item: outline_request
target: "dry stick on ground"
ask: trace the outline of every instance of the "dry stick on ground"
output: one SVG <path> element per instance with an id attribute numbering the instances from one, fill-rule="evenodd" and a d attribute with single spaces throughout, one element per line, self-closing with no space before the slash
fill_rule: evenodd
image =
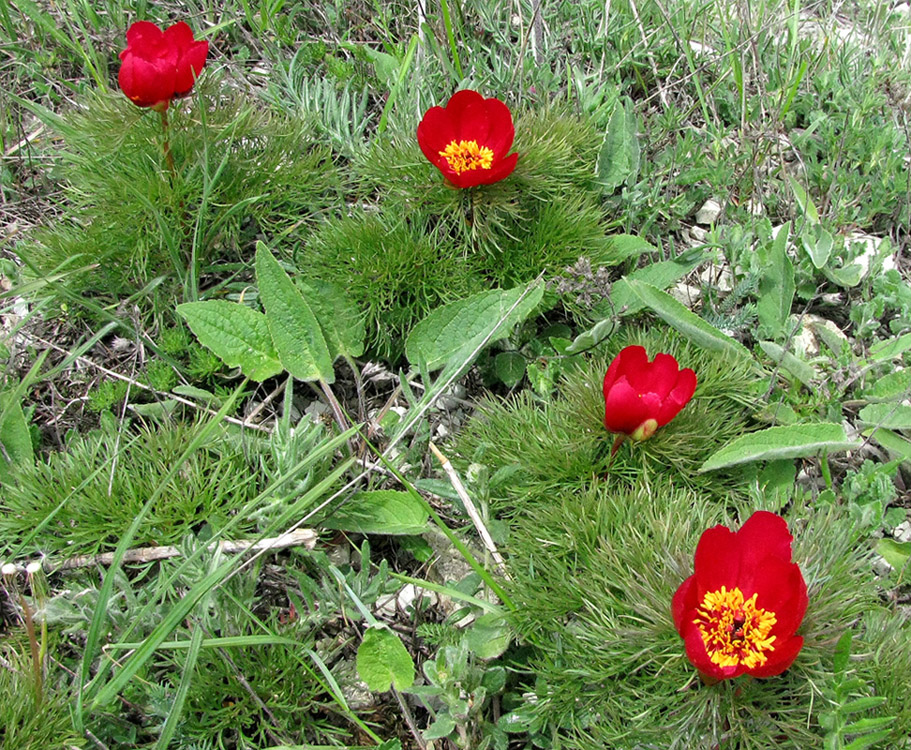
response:
<path id="1" fill-rule="evenodd" d="M 486 548 L 490 553 L 498 567 L 501 574 L 508 580 L 508 575 L 505 568 L 505 563 L 476 507 L 468 494 L 457 473 L 448 458 L 442 454 L 434 443 L 430 441 L 430 449 L 440 462 L 452 485 L 466 509 Z"/>
<path id="2" fill-rule="evenodd" d="M 258 553 L 298 546 L 313 549 L 318 538 L 317 532 L 311 529 L 295 529 L 277 537 L 267 538 L 255 542 L 248 540 L 226 540 L 208 545 L 209 551 L 235 554 L 251 551 Z M 36 562 L 40 563 L 46 573 L 98 565 L 107 566 L 112 564 L 115 553 L 103 553 L 92 555 L 80 555 L 58 561 L 52 558 L 45 558 Z M 173 546 L 159 546 L 127 550 L 122 559 L 122 563 L 144 563 L 180 556 L 184 553 L 180 548 Z M 15 566 L 17 572 L 24 573 L 30 563 L 9 563 Z"/>

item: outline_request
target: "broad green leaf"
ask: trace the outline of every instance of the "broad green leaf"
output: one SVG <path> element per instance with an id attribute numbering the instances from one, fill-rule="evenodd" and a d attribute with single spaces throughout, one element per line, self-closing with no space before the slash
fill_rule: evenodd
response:
<path id="1" fill-rule="evenodd" d="M 823 449 L 830 453 L 855 449 L 861 446 L 862 442 L 849 440 L 842 425 L 832 423 L 813 423 L 799 425 L 777 426 L 738 437 L 723 447 L 704 462 L 699 471 L 704 472 L 756 461 L 788 459 L 814 456 Z"/>
<path id="2" fill-rule="evenodd" d="M 787 252 L 787 246 L 790 233 L 790 222 L 781 227 L 772 244 L 768 267 L 765 268 L 759 282 L 757 311 L 760 323 L 769 329 L 775 337 L 781 336 L 790 314 L 796 287 L 794 269 Z"/>
<path id="3" fill-rule="evenodd" d="M 911 429 L 911 406 L 895 403 L 879 403 L 866 406 L 859 412 L 859 419 L 866 425 L 894 430 Z"/>
<path id="4" fill-rule="evenodd" d="M 911 332 L 894 339 L 888 339 L 871 346 L 869 352 L 869 361 L 872 363 L 888 361 L 900 356 L 911 348 Z"/>
<path id="5" fill-rule="evenodd" d="M 884 428 L 880 428 L 875 430 L 870 429 L 863 432 L 864 436 L 870 436 L 891 454 L 900 458 L 907 462 L 911 462 L 911 441 L 896 433 Z"/>
<path id="6" fill-rule="evenodd" d="M 849 288 L 857 286 L 861 281 L 863 277 L 865 269 L 861 264 L 850 262 L 846 265 L 838 268 L 834 268 L 829 265 L 822 269 L 825 275 L 832 281 L 839 286 Z"/>
<path id="7" fill-rule="evenodd" d="M 387 692 L 392 685 L 398 690 L 405 690 L 413 684 L 415 676 L 415 668 L 411 657 L 395 633 L 384 627 L 370 627 L 365 633 L 356 655 L 356 665 L 359 676 L 373 692 Z"/>
<path id="8" fill-rule="evenodd" d="M 230 367 L 239 367 L 244 375 L 256 381 L 261 381 L 280 373 L 283 369 L 274 347 L 265 315 L 242 304 L 220 300 L 184 303 L 177 306 L 177 311 L 184 319 L 202 344 L 213 352 Z"/>
<path id="9" fill-rule="evenodd" d="M 513 327 L 530 315 L 543 297 L 543 285 L 537 282 L 528 288 L 520 287 L 508 290 L 493 290 L 479 293 L 458 301 L 450 303 L 434 310 L 413 328 L 406 341 L 406 355 L 410 363 L 416 365 L 423 361 L 430 371 L 440 368 L 457 355 L 462 354 L 466 356 L 486 338 L 490 341 L 507 336 Z"/>
<path id="10" fill-rule="evenodd" d="M 612 334 L 616 327 L 616 323 L 613 318 L 605 318 L 597 323 L 594 327 L 577 336 L 565 350 L 564 354 L 574 354 L 591 349 L 605 340 Z"/>
<path id="11" fill-rule="evenodd" d="M 696 260 L 689 263 L 681 263 L 677 261 L 661 261 L 639 268 L 615 282 L 612 286 L 610 296 L 610 305 L 600 302 L 596 307 L 596 311 L 603 317 L 613 317 L 612 312 L 617 315 L 630 315 L 638 312 L 646 306 L 634 293 L 629 285 L 629 281 L 641 281 L 662 290 L 669 287 L 688 274 L 698 266 L 700 261 Z"/>
<path id="12" fill-rule="evenodd" d="M 490 659 L 498 657 L 508 648 L 512 635 L 511 629 L 503 616 L 495 613 L 489 613 L 477 618 L 466 634 L 466 646 L 481 659 Z"/>
<path id="13" fill-rule="evenodd" d="M 801 243 L 809 256 L 813 264 L 816 269 L 821 269 L 827 265 L 834 244 L 834 240 L 830 232 L 820 226 L 806 226 L 801 236 Z"/>
<path id="14" fill-rule="evenodd" d="M 344 290 L 331 282 L 313 279 L 300 279 L 297 283 L 305 299 L 316 315 L 322 329 L 333 362 L 340 356 L 350 359 L 361 356 L 365 348 L 365 320 L 355 304 L 350 300 Z"/>
<path id="15" fill-rule="evenodd" d="M 792 353 L 788 352 L 780 345 L 767 341 L 760 341 L 759 345 L 763 352 L 772 359 L 775 364 L 781 366 L 808 388 L 812 387 L 813 381 L 818 379 L 819 375 L 815 368 Z"/>
<path id="16" fill-rule="evenodd" d="M 612 256 L 616 258 L 615 262 L 619 263 L 630 258 L 637 257 L 646 253 L 657 252 L 657 248 L 639 236 L 626 234 L 610 235 L 609 240 L 610 244 L 609 249 Z"/>
<path id="17" fill-rule="evenodd" d="M 905 566 L 911 556 L 911 542 L 899 542 L 893 539 L 885 538 L 881 538 L 877 544 L 876 551 L 897 571 L 901 571 Z"/>
<path id="18" fill-rule="evenodd" d="M 447 712 L 440 712 L 436 720 L 425 730 L 422 733 L 423 738 L 428 741 L 448 737 L 456 728 L 456 724 L 453 718 Z"/>
<path id="19" fill-rule="evenodd" d="M 808 194 L 801 184 L 789 174 L 788 179 L 796 200 L 801 211 L 807 220 L 814 225 L 818 224 L 820 220 L 818 211 Z"/>
<path id="20" fill-rule="evenodd" d="M 635 181 L 639 171 L 640 151 L 637 132 L 637 119 L 632 103 L 617 102 L 612 113 L 605 138 L 597 161 L 597 175 L 607 191 L 612 191 L 624 183 L 630 184 Z"/>
<path id="21" fill-rule="evenodd" d="M 258 241 L 255 259 L 256 273 L 260 296 L 266 311 L 266 317 L 278 357 L 285 369 L 296 378 L 307 381 L 320 380 L 330 383 L 334 381 L 333 361 L 318 321 L 311 307 L 285 271 L 263 243 Z"/>
<path id="22" fill-rule="evenodd" d="M 907 369 L 897 370 L 877 378 L 862 390 L 862 397 L 870 402 L 885 401 L 894 401 L 906 398 L 911 392 L 911 368 Z"/>
<path id="23" fill-rule="evenodd" d="M 426 531 L 429 516 L 424 505 L 407 492 L 391 490 L 363 491 L 356 494 L 324 521 L 320 525 L 326 528 L 362 533 L 398 535 L 420 534 Z"/>
<path id="24" fill-rule="evenodd" d="M 0 426 L 0 444 L 4 450 L 0 452 L 0 482 L 6 484 L 12 482 L 11 466 L 19 466 L 33 463 L 34 455 L 29 427 L 20 403 L 12 401 L 11 393 L 0 394 L 0 414 L 4 415 Z"/>
<path id="25" fill-rule="evenodd" d="M 511 351 L 507 351 L 498 353 L 494 360 L 494 366 L 497 376 L 503 384 L 510 388 L 512 388 L 519 384 L 525 375 L 526 367 L 526 360 L 524 356 L 517 352 Z"/>
<path id="26" fill-rule="evenodd" d="M 638 281 L 628 281 L 631 289 L 639 299 L 669 325 L 673 327 L 690 340 L 708 350 L 722 352 L 729 352 L 742 357 L 751 357 L 749 351 L 741 344 L 699 317 L 668 294 L 651 285 Z"/>

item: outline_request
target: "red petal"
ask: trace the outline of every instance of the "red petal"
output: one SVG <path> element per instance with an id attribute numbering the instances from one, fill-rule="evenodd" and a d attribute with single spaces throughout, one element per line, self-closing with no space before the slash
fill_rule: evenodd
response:
<path id="1" fill-rule="evenodd" d="M 422 152 L 432 163 L 436 164 L 441 160 L 440 153 L 450 143 L 457 138 L 451 117 L 443 107 L 433 107 L 426 112 L 417 129 L 417 139 Z"/>
<path id="2" fill-rule="evenodd" d="M 485 98 L 479 93 L 472 90 L 460 90 L 451 96 L 445 107 L 449 116 L 455 124 L 461 119 L 463 111 L 470 106 L 478 104 L 483 104 Z"/>
<path id="3" fill-rule="evenodd" d="M 181 54 L 190 48 L 194 43 L 194 35 L 192 30 L 186 22 L 181 21 L 169 27 L 163 32 L 164 38 L 167 44 L 173 47 Z"/>
<path id="4" fill-rule="evenodd" d="M 718 525 L 704 531 L 696 548 L 694 566 L 698 585 L 697 595 L 700 599 L 707 592 L 717 591 L 724 585 L 729 591 L 738 583 L 740 571 L 740 562 L 739 547 L 736 534 L 723 525 Z"/>
<path id="5" fill-rule="evenodd" d="M 128 46 L 139 49 L 160 45 L 163 40 L 163 32 L 153 23 L 146 21 L 137 21 L 131 25 L 126 34 Z"/>
<path id="6" fill-rule="evenodd" d="M 209 46 L 207 41 L 200 41 L 194 43 L 183 53 L 176 66 L 175 85 L 175 93 L 179 95 L 189 92 L 205 65 Z"/>
<path id="7" fill-rule="evenodd" d="M 659 427 L 667 424 L 683 409 L 693 396 L 697 384 L 696 375 L 692 369 L 683 369 L 678 374 L 677 383 L 667 396 L 663 403 L 657 419 Z"/>
<path id="8" fill-rule="evenodd" d="M 613 384 L 620 376 L 621 367 L 629 356 L 634 356 L 636 355 L 626 354 L 627 351 L 633 349 L 639 349 L 647 362 L 647 357 L 644 347 L 638 346 L 630 346 L 624 348 L 612 361 L 605 376 L 603 387 L 603 391 L 606 399 L 608 391 Z"/>
<path id="9" fill-rule="evenodd" d="M 170 100 L 174 93 L 174 69 L 168 60 L 160 60 L 147 61 L 130 53 L 124 59 L 118 74 L 118 82 L 122 90 L 135 105 L 142 107 L 150 107 L 160 102 Z"/>
<path id="10" fill-rule="evenodd" d="M 651 417 L 654 405 L 644 398 L 640 398 L 640 394 L 630 386 L 624 376 L 612 386 L 605 399 L 605 415 L 604 424 L 609 431 L 631 434 L 644 422 Z"/>
<path id="11" fill-rule="evenodd" d="M 470 181 L 470 185 L 492 184 L 501 180 L 508 176 L 514 171 L 518 158 L 518 154 L 514 154 L 499 162 L 495 160 L 490 170 L 479 169 L 470 171 L 463 174 L 464 177 L 471 177 Z"/>
<path id="12" fill-rule="evenodd" d="M 506 104 L 495 98 L 490 98 L 485 100 L 489 126 L 489 131 L 483 144 L 490 148 L 494 153 L 494 159 L 500 159 L 505 158 L 514 141 L 515 131 L 511 113 Z"/>
<path id="13" fill-rule="evenodd" d="M 753 677 L 762 678 L 779 675 L 792 665 L 802 647 L 804 639 L 800 636 L 795 636 L 779 644 L 776 639 L 774 651 L 769 652 L 769 660 L 763 665 L 748 671 Z"/>
<path id="14" fill-rule="evenodd" d="M 756 569 L 741 568 L 741 589 L 746 599 L 757 593 L 757 606 L 775 613 L 776 622 L 772 632 L 780 637 L 788 638 L 795 632 L 802 622 L 808 603 L 806 585 L 798 566 L 775 557 L 766 557 Z"/>
<path id="15" fill-rule="evenodd" d="M 723 668 L 711 661 L 700 632 L 697 626 L 691 622 L 685 624 L 683 636 L 687 657 L 694 667 L 702 673 L 717 680 L 727 679 L 737 676 L 744 671 L 740 666 L 727 667 Z"/>
<path id="16" fill-rule="evenodd" d="M 764 557 L 775 556 L 787 561 L 791 560 L 791 546 L 793 538 L 789 531 L 787 524 L 782 517 L 767 511 L 755 511 L 737 533 L 742 552 L 742 558 L 745 565 L 756 566 Z"/>
<path id="17" fill-rule="evenodd" d="M 632 386 L 642 392 L 656 393 L 662 400 L 672 389 L 677 382 L 678 366 L 676 361 L 671 355 L 660 353 L 655 356 L 654 362 L 646 362 L 644 367 L 631 370 L 629 374 L 629 379 Z"/>
<path id="18" fill-rule="evenodd" d="M 675 593 L 672 599 L 671 610 L 675 625 L 675 627 L 680 635 L 683 637 L 685 618 L 693 619 L 693 610 L 697 604 L 696 596 L 695 575 L 691 575 L 680 586 Z"/>
<path id="19" fill-rule="evenodd" d="M 490 120 L 484 100 L 470 103 L 454 115 L 451 115 L 458 140 L 475 141 L 481 146 L 485 145 L 489 139 L 490 129 Z"/>

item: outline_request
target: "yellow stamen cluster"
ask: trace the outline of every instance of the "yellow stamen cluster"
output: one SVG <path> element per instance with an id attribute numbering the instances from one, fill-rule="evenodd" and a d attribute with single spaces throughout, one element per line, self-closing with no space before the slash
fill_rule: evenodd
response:
<path id="1" fill-rule="evenodd" d="M 708 654 L 712 662 L 721 667 L 734 667 L 742 665 L 750 669 L 763 665 L 769 659 L 765 652 L 774 650 L 775 635 L 769 635 L 777 620 L 775 613 L 756 606 L 757 593 L 746 601 L 740 588 L 735 587 L 729 591 L 723 585 L 720 590 L 706 593 L 701 607 L 696 610 L 698 616 L 693 622 L 699 629 Z"/>
<path id="2" fill-rule="evenodd" d="M 454 140 L 438 153 L 447 160 L 451 169 L 458 174 L 477 169 L 490 169 L 492 165 L 494 154 L 492 150 L 485 146 L 479 146 L 476 140 L 467 141 L 463 140 L 458 143 Z"/>

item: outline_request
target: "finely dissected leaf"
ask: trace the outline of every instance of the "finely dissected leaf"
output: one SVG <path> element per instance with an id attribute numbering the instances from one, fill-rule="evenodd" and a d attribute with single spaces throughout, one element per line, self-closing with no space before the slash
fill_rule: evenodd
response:
<path id="1" fill-rule="evenodd" d="M 256 381 L 261 381 L 280 373 L 283 368 L 274 347 L 265 315 L 242 304 L 219 300 L 185 303 L 177 306 L 177 310 L 203 345 L 211 350 L 230 367 L 239 367 L 244 375 Z"/>
<path id="2" fill-rule="evenodd" d="M 640 281 L 651 285 L 659 289 L 666 289 L 689 273 L 699 264 L 697 260 L 689 263 L 681 263 L 677 261 L 659 261 L 635 270 L 613 284 L 611 291 L 610 298 L 614 310 L 617 314 L 624 315 L 633 314 L 643 309 L 645 305 L 633 291 L 629 285 L 630 281 Z"/>
<path id="3" fill-rule="evenodd" d="M 384 627 L 371 627 L 365 633 L 356 655 L 356 665 L 359 676 L 373 692 L 387 692 L 392 685 L 398 690 L 405 690 L 413 684 L 415 676 L 415 669 L 412 659 L 396 634 Z"/>
<path id="4" fill-rule="evenodd" d="M 860 420 L 867 425 L 895 430 L 911 428 L 911 407 L 904 404 L 890 403 L 878 403 L 865 406 L 859 413 Z"/>
<path id="5" fill-rule="evenodd" d="M 896 570 L 902 570 L 911 556 L 911 542 L 899 542 L 893 539 L 881 538 L 877 544 L 876 551 Z"/>
<path id="6" fill-rule="evenodd" d="M 790 233 L 790 224 L 786 223 L 779 231 L 772 245 L 769 267 L 765 268 L 759 283 L 757 310 L 760 322 L 765 326 L 777 337 L 782 333 L 789 316 L 796 288 L 793 264 L 787 254 L 787 246 Z"/>
<path id="7" fill-rule="evenodd" d="M 29 427 L 20 403 L 11 401 L 10 394 L 2 394 L 0 398 L 0 411 L 4 416 L 0 428 L 0 444 L 4 450 L 0 454 L 0 482 L 5 483 L 12 481 L 10 466 L 30 463 L 34 461 L 33 449 Z"/>
<path id="8" fill-rule="evenodd" d="M 649 284 L 638 281 L 628 281 L 630 287 L 637 297 L 667 323 L 695 343 L 709 350 L 723 352 L 730 352 L 743 357 L 751 357 L 749 351 L 742 345 L 693 313 L 682 304 L 666 293 Z"/>
<path id="9" fill-rule="evenodd" d="M 266 312 L 266 317 L 278 357 L 285 369 L 296 378 L 307 381 L 320 379 L 330 384 L 334 379 L 331 356 L 319 323 L 312 309 L 296 286 L 265 245 L 259 241 L 257 245 L 255 260 L 256 273 L 259 290 Z"/>
<path id="10" fill-rule="evenodd" d="M 354 358 L 362 355 L 365 348 L 365 320 L 362 314 L 341 288 L 331 282 L 313 279 L 305 279 L 297 282 L 305 299 L 315 313 L 320 324 L 333 362 L 340 356 L 347 358 Z"/>
<path id="11" fill-rule="evenodd" d="M 819 374 L 813 366 L 805 362 L 779 345 L 768 341 L 760 341 L 759 346 L 775 363 L 781 366 L 809 388 L 814 380 L 818 379 Z"/>
<path id="12" fill-rule="evenodd" d="M 612 191 L 624 183 L 628 184 L 635 181 L 639 171 L 640 149 L 638 141 L 636 115 L 631 103 L 617 102 L 612 113 L 603 145 L 598 158 L 597 174 L 606 189 Z"/>
<path id="13" fill-rule="evenodd" d="M 509 290 L 493 290 L 479 293 L 436 309 L 423 319 L 413 328 L 406 341 L 406 355 L 409 361 L 415 365 L 423 361 L 429 370 L 438 369 L 459 353 L 467 354 L 489 336 L 490 341 L 505 337 L 516 324 L 528 317 L 543 297 L 543 285 L 535 281 L 530 288 L 517 287 Z"/>
<path id="14" fill-rule="evenodd" d="M 362 533 L 400 535 L 422 534 L 426 529 L 429 516 L 424 505 L 407 492 L 388 490 L 358 492 L 353 498 L 336 511 L 320 525 L 327 528 Z"/>
<path id="15" fill-rule="evenodd" d="M 700 468 L 699 472 L 704 472 L 750 462 L 814 456 L 822 449 L 832 452 L 856 449 L 862 445 L 861 441 L 849 440 L 842 425 L 833 423 L 814 423 L 773 427 L 736 438 L 707 459 Z"/>

